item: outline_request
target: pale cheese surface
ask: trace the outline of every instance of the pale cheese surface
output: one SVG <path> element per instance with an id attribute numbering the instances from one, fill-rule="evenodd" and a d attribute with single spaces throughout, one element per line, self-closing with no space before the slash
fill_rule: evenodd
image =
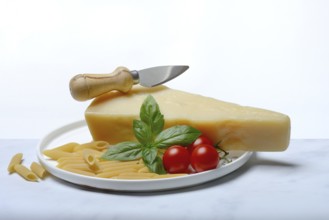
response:
<path id="1" fill-rule="evenodd" d="M 151 94 L 156 100 L 165 119 L 165 126 L 168 127 L 175 125 L 182 124 L 190 125 L 198 129 L 213 140 L 215 142 L 221 141 L 221 143 L 225 149 L 232 150 L 267 151 L 280 151 L 284 150 L 288 147 L 290 138 L 290 120 L 288 116 L 283 114 L 267 110 L 256 108 L 243 106 L 173 89 L 163 86 L 148 88 L 136 86 L 128 93 L 115 92 L 111 92 L 95 99 L 86 110 L 85 115 L 90 132 L 95 140 L 104 140 L 114 144 L 119 142 L 135 140 L 132 128 L 132 121 L 139 118 L 140 108 L 147 95 Z"/>

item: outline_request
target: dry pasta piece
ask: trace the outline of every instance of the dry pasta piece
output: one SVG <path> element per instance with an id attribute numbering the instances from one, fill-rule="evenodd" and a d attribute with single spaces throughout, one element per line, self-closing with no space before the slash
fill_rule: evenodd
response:
<path id="1" fill-rule="evenodd" d="M 77 151 L 85 149 L 93 149 L 101 151 L 108 148 L 109 147 L 109 143 L 104 141 L 93 141 L 91 142 L 82 144 L 75 147 L 74 146 L 74 151 Z"/>
<path id="2" fill-rule="evenodd" d="M 71 157 L 62 157 L 57 160 L 58 163 L 67 162 L 73 162 L 77 161 L 81 162 L 84 161 L 83 158 L 82 158 L 79 156 L 75 156 Z"/>
<path id="3" fill-rule="evenodd" d="M 83 159 L 79 159 L 81 160 L 74 160 L 70 161 L 68 160 L 62 161 L 57 164 L 58 169 L 59 168 L 63 167 L 67 165 L 78 164 L 83 164 L 85 163 Z"/>
<path id="4" fill-rule="evenodd" d="M 138 161 L 120 161 L 116 163 L 100 163 L 100 166 L 102 169 L 122 167 L 133 166 L 138 165 L 138 167 L 144 166 L 143 164 L 139 164 Z"/>
<path id="5" fill-rule="evenodd" d="M 122 173 L 114 178 L 121 179 L 149 179 L 153 177 L 153 176 L 157 174 L 153 173 L 140 173 L 133 172 L 129 173 Z"/>
<path id="6" fill-rule="evenodd" d="M 136 171 L 136 172 L 144 165 L 136 164 L 129 164 L 131 165 L 127 164 L 129 165 L 114 166 L 110 167 L 111 166 L 107 167 L 103 167 L 100 169 L 104 172 L 111 171 L 115 171 L 117 170 L 130 168 Z"/>
<path id="7" fill-rule="evenodd" d="M 141 168 L 138 170 L 138 173 L 150 173 L 149 168 L 145 166 Z"/>
<path id="8" fill-rule="evenodd" d="M 100 151 L 94 149 L 84 148 L 86 149 L 82 149 L 75 151 L 77 154 L 82 155 L 84 154 L 84 151 L 87 151 L 93 154 L 97 157 L 101 157 L 102 154 L 104 154 Z"/>
<path id="9" fill-rule="evenodd" d="M 89 166 L 92 170 L 96 171 L 100 169 L 98 162 L 98 160 L 94 153 L 88 149 L 83 151 L 83 158 L 84 160 Z"/>
<path id="10" fill-rule="evenodd" d="M 83 163 L 69 164 L 66 165 L 59 168 L 65 169 L 69 168 L 83 171 L 93 172 L 93 171 L 84 161 Z"/>
<path id="11" fill-rule="evenodd" d="M 30 166 L 31 171 L 36 174 L 39 178 L 43 179 L 44 178 L 46 174 L 46 170 L 39 164 L 35 162 L 32 162 L 32 164 Z"/>
<path id="12" fill-rule="evenodd" d="M 95 175 L 93 172 L 82 170 L 76 169 L 69 167 L 63 167 L 62 169 L 70 172 L 82 175 L 92 176 L 96 176 Z"/>
<path id="13" fill-rule="evenodd" d="M 11 160 L 8 166 L 8 170 L 10 174 L 11 173 L 15 172 L 14 166 L 21 163 L 23 156 L 23 154 L 22 153 L 18 153 L 14 155 Z"/>
<path id="14" fill-rule="evenodd" d="M 75 142 L 71 142 L 66 144 L 65 144 L 61 146 L 55 148 L 52 150 L 58 150 L 71 153 L 73 152 L 75 147 L 78 146 L 79 146 L 79 144 Z"/>
<path id="15" fill-rule="evenodd" d="M 88 150 L 84 150 L 83 153 L 83 158 L 86 163 L 90 165 L 94 165 L 96 163 L 97 159 L 95 155 L 95 154 L 92 153 L 92 152 Z"/>
<path id="16" fill-rule="evenodd" d="M 122 173 L 127 173 L 136 172 L 135 169 L 129 168 L 124 168 L 126 169 L 122 169 L 113 171 L 103 171 L 97 174 L 97 177 L 106 178 L 112 178 L 117 176 L 121 174 Z"/>
<path id="17" fill-rule="evenodd" d="M 56 160 L 62 157 L 76 156 L 79 154 L 72 152 L 68 152 L 56 149 L 52 149 L 48 150 L 44 150 L 43 153 L 43 154 L 54 160 Z"/>
<path id="18" fill-rule="evenodd" d="M 122 163 L 122 161 L 114 160 L 101 160 L 101 157 L 99 161 L 100 165 L 105 166 L 112 164 Z"/>
<path id="19" fill-rule="evenodd" d="M 136 172 L 141 168 L 145 166 L 141 164 L 121 164 L 119 165 L 115 164 L 115 165 L 107 167 L 101 167 L 101 170 L 105 171 L 103 172 L 114 170 L 118 170 L 127 168 L 131 168 L 135 170 L 136 170 Z"/>
<path id="20" fill-rule="evenodd" d="M 29 181 L 37 181 L 38 178 L 37 178 L 36 174 L 35 174 L 30 170 L 26 167 L 20 164 L 16 164 L 14 167 L 15 171 L 24 178 Z"/>

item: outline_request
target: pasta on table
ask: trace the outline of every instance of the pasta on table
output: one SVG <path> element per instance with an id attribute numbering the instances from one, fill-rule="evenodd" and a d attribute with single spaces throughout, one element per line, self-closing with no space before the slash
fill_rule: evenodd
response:
<path id="1" fill-rule="evenodd" d="M 25 166 L 22 164 L 23 154 L 21 153 L 17 153 L 12 157 L 8 166 L 8 171 L 10 174 L 15 173 L 19 174 L 21 176 L 25 179 L 29 181 L 34 181 L 34 182 L 38 181 L 38 178 L 43 179 L 46 175 L 46 170 L 39 164 L 35 162 L 32 162 L 31 166 L 30 164 L 30 169 Z"/>

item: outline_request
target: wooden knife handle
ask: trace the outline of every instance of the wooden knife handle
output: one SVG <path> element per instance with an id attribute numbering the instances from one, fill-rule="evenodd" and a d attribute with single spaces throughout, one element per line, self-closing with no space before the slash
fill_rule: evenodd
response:
<path id="1" fill-rule="evenodd" d="M 134 80 L 130 72 L 127 68 L 123 67 L 118 67 L 112 73 L 108 74 L 81 74 L 77 75 L 70 80 L 70 91 L 73 98 L 79 101 L 85 101 L 91 99 L 108 92 L 114 90 L 118 90 L 122 92 L 128 92 L 134 84 Z"/>

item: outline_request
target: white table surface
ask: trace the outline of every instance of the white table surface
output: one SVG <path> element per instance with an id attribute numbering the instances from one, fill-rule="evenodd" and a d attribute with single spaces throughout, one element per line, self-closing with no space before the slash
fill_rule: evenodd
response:
<path id="1" fill-rule="evenodd" d="M 21 151 L 24 155 L 23 164 L 28 165 L 33 161 L 37 161 L 36 150 L 38 140 L 30 139 L 1 139 L 0 144 L 0 184 L 0 219 L 112 219 L 265 219 L 329 219 L 329 149 L 329 140 L 292 140 L 287 151 L 276 153 L 257 153 L 241 168 L 233 173 L 214 181 L 190 188 L 162 192 L 146 193 L 124 193 L 120 192 L 96 190 L 71 184 L 51 176 L 37 183 L 26 181 L 16 174 L 8 175 L 7 166 L 12 156 Z"/>

